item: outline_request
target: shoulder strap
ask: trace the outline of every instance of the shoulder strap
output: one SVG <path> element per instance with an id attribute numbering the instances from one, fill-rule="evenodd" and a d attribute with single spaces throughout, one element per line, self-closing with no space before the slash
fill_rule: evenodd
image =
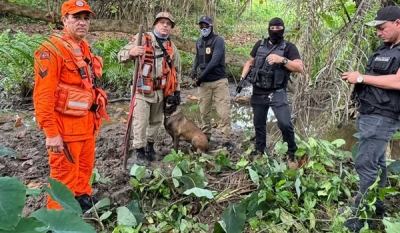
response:
<path id="1" fill-rule="evenodd" d="M 170 56 L 165 48 L 163 44 L 159 38 L 155 37 L 157 42 L 163 53 L 165 58 L 166 58 L 167 62 L 171 69 L 172 64 L 172 60 Z"/>

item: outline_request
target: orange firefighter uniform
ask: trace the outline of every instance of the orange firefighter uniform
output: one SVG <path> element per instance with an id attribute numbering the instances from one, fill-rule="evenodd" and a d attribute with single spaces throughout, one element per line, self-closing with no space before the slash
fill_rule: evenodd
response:
<path id="1" fill-rule="evenodd" d="M 71 154 L 74 163 L 68 160 L 64 153 L 55 153 L 49 150 L 50 177 L 63 183 L 71 190 L 76 197 L 86 194 L 90 196 L 93 192 L 89 182 L 94 165 L 95 151 L 95 138 L 101 124 L 101 117 L 108 119 L 105 109 L 107 102 L 107 96 L 100 88 L 96 88 L 94 79 L 101 77 L 102 60 L 91 53 L 89 44 L 84 40 L 78 45 L 65 30 L 54 34 L 48 41 L 43 43 L 35 53 L 35 63 L 34 68 L 35 76 L 34 101 L 35 113 L 39 128 L 43 130 L 47 138 L 55 137 L 60 135 Z M 60 205 L 48 196 L 47 208 L 61 209 Z"/>

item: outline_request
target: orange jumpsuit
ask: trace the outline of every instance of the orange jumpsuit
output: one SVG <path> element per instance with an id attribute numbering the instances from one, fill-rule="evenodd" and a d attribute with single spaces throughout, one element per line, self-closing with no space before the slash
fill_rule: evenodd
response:
<path id="1" fill-rule="evenodd" d="M 75 164 L 68 161 L 64 153 L 54 153 L 48 150 L 49 155 L 50 177 L 63 183 L 73 192 L 74 196 L 79 196 L 84 194 L 91 195 L 92 189 L 89 183 L 94 165 L 95 151 L 95 132 L 100 125 L 95 112 L 89 111 L 87 115 L 78 117 L 64 114 L 54 110 L 57 99 L 55 94 L 57 90 L 59 83 L 70 86 L 93 92 L 93 89 L 85 87 L 80 74 L 74 61 L 73 57 L 60 36 L 52 36 L 49 40 L 43 43 L 35 53 L 35 84 L 33 96 L 36 118 L 40 129 L 42 129 L 47 137 L 54 137 L 61 134 L 63 141 L 67 143 Z M 90 53 L 90 47 L 86 41 L 82 41 L 79 46 L 84 57 L 93 60 L 93 54 Z M 60 205 L 48 196 L 47 209 L 61 209 Z M 64 30 L 63 32 L 63 38 L 72 39 Z M 90 83 L 93 76 L 88 74 Z M 96 97 L 93 93 L 93 103 Z"/>

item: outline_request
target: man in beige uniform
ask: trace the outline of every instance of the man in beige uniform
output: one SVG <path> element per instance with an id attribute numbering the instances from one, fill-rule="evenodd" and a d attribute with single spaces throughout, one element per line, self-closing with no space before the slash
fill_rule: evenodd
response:
<path id="1" fill-rule="evenodd" d="M 121 62 L 126 62 L 138 56 L 142 57 L 145 53 L 148 54 L 150 47 L 154 52 L 154 56 L 144 58 L 149 58 L 153 66 L 147 79 L 139 79 L 138 82 L 136 97 L 136 105 L 133 114 L 132 132 L 134 137 L 132 145 L 136 156 L 137 164 L 147 166 L 149 162 L 158 159 L 154 150 L 154 144 L 159 128 L 163 120 L 164 90 L 162 85 L 164 84 L 165 73 L 169 72 L 168 62 L 169 58 L 176 69 L 178 85 L 174 95 L 176 99 L 176 104 L 180 104 L 181 63 L 179 53 L 177 48 L 169 39 L 170 32 L 175 25 L 175 23 L 170 13 L 166 12 L 160 12 L 156 17 L 153 25 L 154 29 L 153 32 L 144 33 L 142 39 L 142 45 L 137 45 L 138 35 L 133 38 L 130 43 L 123 47 L 118 54 L 118 60 Z M 143 59 L 141 64 L 146 63 L 146 59 Z M 142 77 L 145 72 L 142 66 Z M 153 85 L 150 91 L 148 87 Z M 160 42 L 163 46 L 158 45 Z"/>

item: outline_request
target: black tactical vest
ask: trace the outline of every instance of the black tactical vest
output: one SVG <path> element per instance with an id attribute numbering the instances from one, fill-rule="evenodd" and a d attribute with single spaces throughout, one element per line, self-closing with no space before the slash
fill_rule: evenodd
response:
<path id="1" fill-rule="evenodd" d="M 400 90 L 388 90 L 364 84 L 356 84 L 355 88 L 356 100 L 360 103 L 359 112 L 365 114 L 372 114 L 374 113 L 396 119 L 398 119 L 400 111 Z M 392 74 L 396 74 L 400 66 L 400 46 L 390 49 L 385 46 L 381 46 L 378 50 L 369 57 L 366 68 L 366 74 L 375 76 Z"/>
<path id="2" fill-rule="evenodd" d="M 205 41 L 201 39 L 198 40 L 196 45 L 198 50 L 199 67 L 200 69 L 204 69 L 206 68 L 208 63 L 211 61 L 214 45 L 215 40 L 217 36 L 218 35 L 214 35 L 214 36 L 206 41 Z"/>
<path id="3" fill-rule="evenodd" d="M 260 44 L 259 48 L 257 50 L 256 55 L 251 73 L 251 79 L 252 84 L 260 88 L 267 89 L 277 89 L 286 88 L 291 72 L 288 70 L 284 70 L 282 64 L 270 64 L 265 60 L 269 54 L 276 54 L 280 56 L 284 57 L 284 50 L 287 44 L 288 43 L 284 40 L 281 44 L 273 46 L 272 48 L 268 48 L 267 44 L 269 40 L 263 39 Z"/>

